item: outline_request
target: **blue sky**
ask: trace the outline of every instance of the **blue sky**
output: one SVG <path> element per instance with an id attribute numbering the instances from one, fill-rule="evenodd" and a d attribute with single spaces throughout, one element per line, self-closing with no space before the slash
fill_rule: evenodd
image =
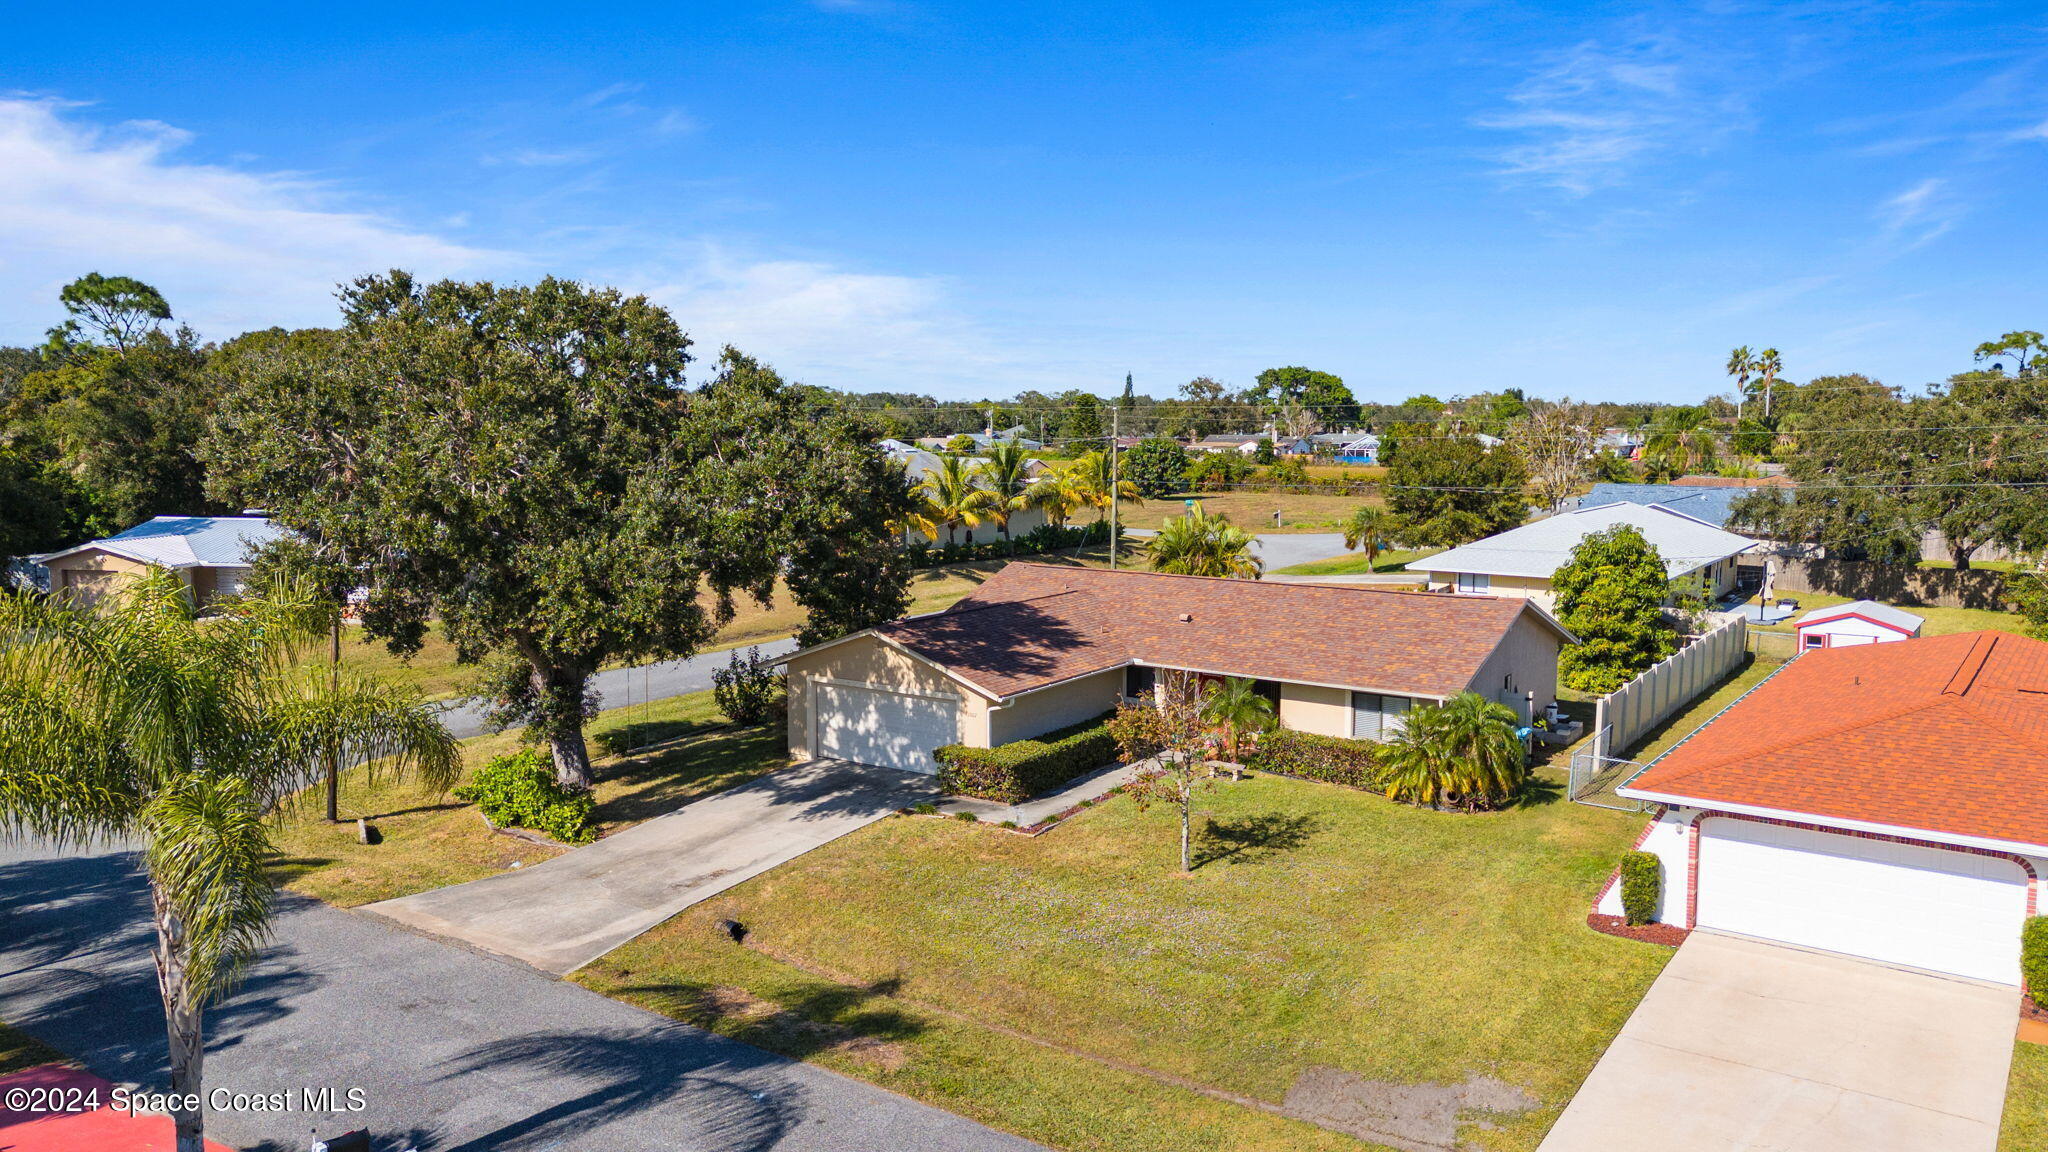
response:
<path id="1" fill-rule="evenodd" d="M 1262 368 L 1292 362 L 1336 372 L 1372 400 L 1521 386 L 1547 396 L 1688 401 L 1727 387 L 1719 368 L 1734 344 L 1780 347 L 1792 378 L 1855 370 L 1912 386 L 1969 366 L 1969 348 L 2010 328 L 2048 328 L 2042 219 L 2048 198 L 2048 15 L 2038 4 L 1160 5 L 1076 6 L 824 0 L 773 4 L 497 5 L 488 23 L 430 4 L 356 4 L 339 15 L 234 5 L 96 9 L 90 34 L 55 5 L 17 8 L 0 54 L 0 341 L 30 341 L 54 320 L 56 287 L 87 269 L 148 278 L 203 335 L 332 321 L 335 282 L 396 264 L 424 274 L 522 280 L 553 272 L 653 294 L 710 350 L 729 340 L 814 384 L 968 397 L 1080 386 L 1112 393 L 1128 370 L 1157 395 L 1200 373 L 1241 385 Z"/>

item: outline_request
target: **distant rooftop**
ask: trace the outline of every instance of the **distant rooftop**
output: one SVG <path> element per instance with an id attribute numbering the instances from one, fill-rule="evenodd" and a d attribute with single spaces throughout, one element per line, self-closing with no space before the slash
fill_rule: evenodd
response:
<path id="1" fill-rule="evenodd" d="M 249 565 L 255 550 L 290 533 L 261 516 L 207 517 L 159 516 L 115 535 L 41 557 L 44 562 L 87 549 L 98 549 L 134 560 L 174 570 L 195 567 L 239 567 Z"/>

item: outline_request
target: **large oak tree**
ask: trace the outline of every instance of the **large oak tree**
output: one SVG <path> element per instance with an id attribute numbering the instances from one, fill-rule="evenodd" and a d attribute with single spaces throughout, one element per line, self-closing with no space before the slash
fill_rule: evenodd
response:
<path id="1" fill-rule="evenodd" d="M 265 508 L 366 584 L 365 627 L 401 653 L 419 649 L 430 619 L 439 619 L 462 661 L 494 660 L 502 718 L 530 723 L 551 747 L 559 780 L 572 788 L 591 783 L 581 727 L 595 705 L 588 679 L 608 661 L 682 658 L 698 651 L 733 614 L 735 595 L 769 598 L 778 578 L 811 615 L 800 640 L 811 643 L 899 615 L 907 603 L 907 570 L 888 523 L 908 511 L 909 494 L 863 424 L 826 391 L 788 384 L 758 362 L 727 348 L 712 379 L 697 389 L 685 384 L 690 342 L 669 314 L 644 298 L 552 278 L 524 288 L 446 281 L 427 285 L 399 272 L 360 279 L 341 292 L 345 326 L 329 352 L 289 341 L 247 365 L 222 405 L 207 451 L 217 489 Z"/>

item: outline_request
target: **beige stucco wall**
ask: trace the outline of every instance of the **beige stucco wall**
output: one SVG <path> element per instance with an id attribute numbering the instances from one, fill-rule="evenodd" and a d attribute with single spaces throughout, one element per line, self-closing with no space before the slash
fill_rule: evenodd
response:
<path id="1" fill-rule="evenodd" d="M 1554 598 L 1548 577 L 1490 576 L 1488 587 L 1483 594 L 1524 598 L 1533 600 L 1548 610 L 1552 605 Z M 1456 589 L 1459 574 L 1446 572 L 1430 572 L 1428 586 L 1431 590 Z"/>
<path id="2" fill-rule="evenodd" d="M 970 529 L 963 525 L 955 525 L 952 542 L 964 544 L 999 541 L 1003 538 L 1001 527 L 993 521 L 985 520 Z M 1010 516 L 1009 531 L 1013 539 L 1033 531 L 1047 523 L 1044 511 L 1034 507 L 1013 511 Z M 905 543 L 925 542 L 942 545 L 948 542 L 947 534 L 942 527 L 934 540 L 929 540 L 923 533 L 913 529 L 905 532 Z"/>
<path id="3" fill-rule="evenodd" d="M 1124 669 L 1118 668 L 1088 676 L 1015 698 L 1010 703 L 990 709 L 988 713 L 988 747 L 1039 735 L 1088 720 L 1114 708 L 1120 698 L 1124 682 Z"/>
<path id="4" fill-rule="evenodd" d="M 1556 700 L 1558 656 L 1563 641 L 1555 631 L 1525 612 L 1515 622 L 1494 652 L 1482 664 L 1469 684 L 1470 690 L 1517 708 L 1525 693 L 1534 693 L 1533 710 L 1538 714 Z"/>
<path id="5" fill-rule="evenodd" d="M 789 751 L 794 759 L 809 759 L 813 754 L 810 744 L 814 730 L 811 686 L 814 681 L 829 680 L 960 700 L 960 739 L 971 746 L 988 746 L 988 719 L 986 701 L 928 664 L 886 644 L 872 636 L 863 636 L 817 652 L 795 657 L 786 664 L 789 699 L 788 718 Z"/>
<path id="6" fill-rule="evenodd" d="M 94 548 L 48 562 L 51 591 L 59 592 L 74 588 L 83 597 L 92 598 L 109 591 L 114 582 L 147 571 L 149 565 Z"/>
<path id="7" fill-rule="evenodd" d="M 1327 736 L 1350 737 L 1352 733 L 1351 691 L 1347 689 L 1287 683 L 1282 682 L 1278 718 L 1281 727 Z"/>

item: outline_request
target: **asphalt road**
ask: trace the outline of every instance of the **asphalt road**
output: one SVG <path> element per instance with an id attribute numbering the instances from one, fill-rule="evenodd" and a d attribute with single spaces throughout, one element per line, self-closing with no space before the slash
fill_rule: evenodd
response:
<path id="1" fill-rule="evenodd" d="M 248 1094 L 320 1087 L 362 1090 L 363 1108 L 355 1112 L 214 1110 L 208 1135 L 239 1150 L 298 1152 L 319 1136 L 368 1127 L 379 1151 L 481 1152 L 577 1149 L 630 1152 L 794 1150 L 1019 1152 L 1039 1146 L 877 1088 L 655 1016 L 511 962 L 427 939 L 401 928 L 298 898 L 284 900 L 272 942 L 238 993 L 208 1014 L 206 1085 Z M 129 853 L 57 857 L 0 844 L 0 1017 L 83 1061 L 113 1082 L 167 1086 L 165 1043 L 151 964 L 146 895 Z"/>
<path id="2" fill-rule="evenodd" d="M 621 707 L 630 701 L 636 703 L 709 690 L 712 686 L 712 673 L 731 662 L 732 649 L 701 654 L 692 658 L 627 669 L 609 669 L 592 676 L 591 685 L 600 696 L 603 707 Z M 483 704 L 473 698 L 451 703 L 443 712 L 443 724 L 458 740 L 489 732 Z M 777 657 L 796 649 L 793 637 L 756 644 L 764 657 Z"/>

